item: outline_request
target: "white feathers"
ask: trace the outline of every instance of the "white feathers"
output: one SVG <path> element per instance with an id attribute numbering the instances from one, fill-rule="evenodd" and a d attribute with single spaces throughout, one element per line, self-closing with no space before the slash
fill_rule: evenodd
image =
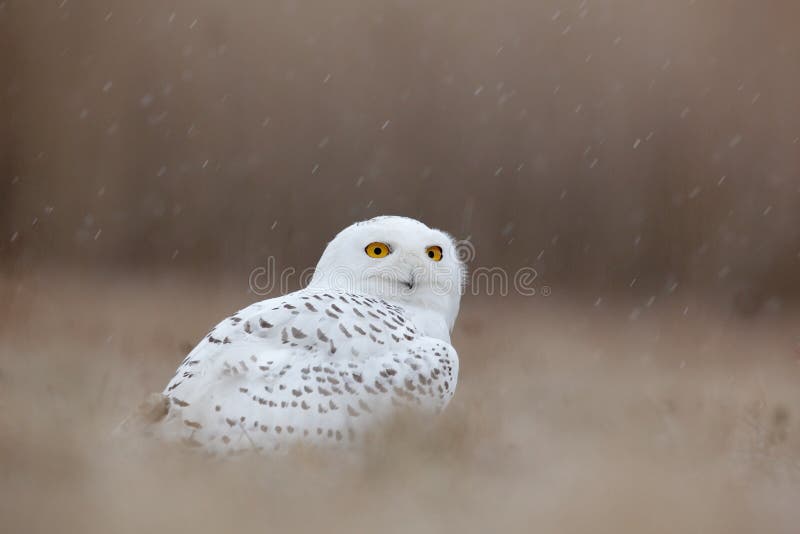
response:
<path id="1" fill-rule="evenodd" d="M 448 337 L 458 311 L 463 274 L 450 237 L 413 220 L 399 217 L 383 217 L 349 226 L 330 243 L 322 257 L 309 288 L 285 296 L 256 303 L 219 323 L 188 355 L 163 393 L 169 400 L 169 411 L 157 430 L 162 437 L 213 452 L 273 451 L 299 443 L 318 445 L 345 445 L 360 441 L 375 423 L 390 416 L 402 407 L 436 413 L 447 405 L 455 390 L 458 371 L 458 357 Z M 371 257 L 364 248 L 372 242 L 385 243 L 392 252 L 382 258 Z M 441 261 L 433 261 L 425 252 L 430 245 L 443 249 Z"/>

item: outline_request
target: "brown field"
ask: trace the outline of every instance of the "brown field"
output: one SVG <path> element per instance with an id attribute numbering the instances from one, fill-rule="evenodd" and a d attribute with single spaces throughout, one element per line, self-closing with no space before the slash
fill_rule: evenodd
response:
<path id="1" fill-rule="evenodd" d="M 43 276 L 4 280 L 0 290 L 0 510 L 5 532 L 222 532 L 231 531 L 444 532 L 528 531 L 562 533 L 795 532 L 800 520 L 800 457 L 798 315 L 788 309 L 746 320 L 728 317 L 712 304 L 679 296 L 656 303 L 602 302 L 576 296 L 513 298 L 466 297 L 453 340 L 462 357 L 458 394 L 433 432 L 418 432 L 413 421 L 388 429 L 386 439 L 359 458 L 335 459 L 306 454 L 272 460 L 247 457 L 234 462 L 216 462 L 110 435 L 116 423 L 149 392 L 161 389 L 188 347 L 220 317 L 254 299 L 236 282 L 166 279 L 106 280 Z"/>

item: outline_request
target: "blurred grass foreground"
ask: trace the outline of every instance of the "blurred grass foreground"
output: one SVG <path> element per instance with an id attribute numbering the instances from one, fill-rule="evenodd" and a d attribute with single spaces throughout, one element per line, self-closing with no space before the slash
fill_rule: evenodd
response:
<path id="1" fill-rule="evenodd" d="M 467 301 L 453 337 L 462 361 L 458 393 L 432 433 L 402 422 L 361 457 L 291 456 L 277 459 L 249 458 L 220 462 L 134 440 L 113 440 L 111 430 L 147 393 L 161 389 L 186 350 L 224 310 L 233 310 L 246 298 L 244 289 L 223 285 L 165 282 L 85 281 L 52 277 L 47 280 L 16 280 L 4 283 L 0 371 L 0 511 L 7 532 L 140 532 L 144 530 L 210 532 L 252 529 L 327 530 L 349 532 L 463 531 L 633 532 L 790 533 L 796 530 L 800 492 L 800 433 L 797 340 L 785 334 L 797 326 L 797 315 L 777 320 L 723 319 L 708 310 L 659 306 L 631 320 L 629 308 L 550 297 L 541 299 L 474 297 Z"/>

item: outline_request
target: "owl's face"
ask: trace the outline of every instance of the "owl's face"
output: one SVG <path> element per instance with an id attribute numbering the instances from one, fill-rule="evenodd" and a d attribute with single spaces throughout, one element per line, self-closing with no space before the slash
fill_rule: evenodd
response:
<path id="1" fill-rule="evenodd" d="M 371 295 L 400 303 L 442 313 L 451 329 L 458 311 L 464 276 L 464 266 L 458 259 L 453 239 L 446 233 L 429 227 L 413 219 L 395 216 L 385 216 L 353 224 L 340 232 L 328 245 L 317 266 L 311 284 Z"/>

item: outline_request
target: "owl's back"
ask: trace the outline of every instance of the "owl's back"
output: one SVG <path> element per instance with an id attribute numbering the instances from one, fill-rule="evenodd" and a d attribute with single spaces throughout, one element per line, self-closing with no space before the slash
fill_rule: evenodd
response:
<path id="1" fill-rule="evenodd" d="M 375 424 L 404 409 L 434 412 L 441 410 L 454 395 L 458 372 L 458 357 L 450 343 L 423 335 L 406 310 L 381 299 L 342 291 L 308 289 L 254 304 L 219 323 L 187 356 L 163 392 L 168 400 L 168 411 L 156 430 L 163 438 L 217 453 L 284 450 L 295 444 L 342 446 L 360 442 Z"/>

